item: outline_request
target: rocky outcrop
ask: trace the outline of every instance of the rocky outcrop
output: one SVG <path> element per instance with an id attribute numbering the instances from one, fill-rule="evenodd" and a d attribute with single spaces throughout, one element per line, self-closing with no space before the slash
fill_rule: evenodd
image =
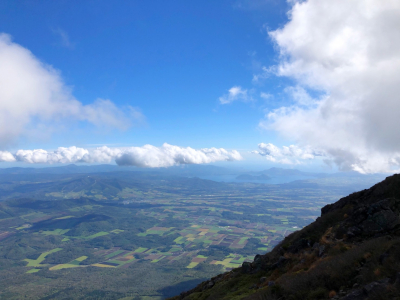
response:
<path id="1" fill-rule="evenodd" d="M 384 235 L 400 229 L 400 203 L 398 199 L 391 198 L 387 199 L 384 199 L 372 204 L 360 204 L 350 210 L 346 213 L 345 218 L 342 222 L 338 222 L 334 227 L 335 238 L 339 239 L 348 238 L 365 238 Z"/>
<path id="2" fill-rule="evenodd" d="M 369 205 L 381 200 L 391 198 L 400 199 L 400 175 L 398 174 L 388 177 L 383 181 L 375 185 L 369 189 L 354 193 L 346 197 L 342 198 L 336 202 L 332 204 L 327 205 L 321 209 L 321 216 L 323 216 L 330 212 L 344 208 L 347 205 L 355 206 L 364 205 Z"/>
<path id="3" fill-rule="evenodd" d="M 242 265 L 241 272 L 245 274 L 252 274 L 256 273 L 260 271 L 267 271 L 274 270 L 281 267 L 289 260 L 282 256 L 277 259 L 278 260 L 272 261 L 270 263 L 269 257 L 265 255 L 261 255 L 257 254 L 255 257 L 253 262 L 244 262 Z"/>
<path id="4" fill-rule="evenodd" d="M 366 300 L 372 298 L 378 298 L 381 296 L 380 295 L 384 294 L 390 285 L 390 278 L 386 278 L 377 282 L 372 282 L 365 285 L 361 288 L 357 288 L 346 292 L 347 291 L 343 291 L 338 295 L 333 297 L 333 299 L 348 300 Z M 340 296 L 341 294 L 345 296 Z"/>

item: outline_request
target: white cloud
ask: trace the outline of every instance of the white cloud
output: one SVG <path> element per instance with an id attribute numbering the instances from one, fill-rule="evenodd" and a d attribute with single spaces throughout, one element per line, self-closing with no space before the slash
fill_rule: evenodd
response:
<path id="1" fill-rule="evenodd" d="M 298 85 L 293 87 L 293 86 L 285 88 L 285 92 L 295 101 L 297 105 L 302 106 L 314 106 L 318 104 L 318 103 L 319 102 L 312 98 L 309 94 L 302 86 Z"/>
<path id="2" fill-rule="evenodd" d="M 269 78 L 271 75 L 275 74 L 276 69 L 275 66 L 272 66 L 268 68 L 264 66 L 260 69 L 262 69 L 262 72 L 258 74 L 254 74 L 252 79 L 253 83 L 257 83 L 261 81 L 262 80 Z"/>
<path id="3" fill-rule="evenodd" d="M 228 104 L 233 102 L 234 101 L 239 101 L 248 102 L 253 100 L 249 93 L 247 89 L 243 89 L 239 86 L 234 86 L 228 90 L 228 94 L 226 94 L 221 97 L 219 97 L 219 100 L 221 104 Z"/>
<path id="4" fill-rule="evenodd" d="M 34 128 L 41 126 L 55 122 L 76 120 L 89 122 L 98 126 L 110 127 L 120 129 L 125 129 L 132 125 L 132 122 L 142 118 L 140 112 L 132 108 L 128 108 L 129 113 L 124 112 L 109 100 L 99 99 L 88 105 L 84 105 L 73 97 L 70 90 L 64 83 L 59 72 L 52 67 L 41 62 L 27 49 L 11 41 L 11 37 L 3 32 L 0 37 L 0 148 L 15 143 Z"/>
<path id="5" fill-rule="evenodd" d="M 90 150 L 73 146 L 68 148 L 60 147 L 53 151 L 49 151 L 41 149 L 29 150 L 18 150 L 14 155 L 9 152 L 0 152 L 0 162 L 9 161 L 7 162 L 16 161 L 34 164 L 37 163 L 48 164 L 63 163 L 109 163 L 115 161 L 118 165 L 155 168 L 156 167 L 168 167 L 183 164 L 203 164 L 220 161 L 234 161 L 243 159 L 237 150 L 228 151 L 222 148 L 205 148 L 197 150 L 189 147 L 186 148 L 170 145 L 166 143 L 160 147 L 156 147 L 151 145 L 146 145 L 142 147 L 110 148 L 105 146 Z"/>
<path id="6" fill-rule="evenodd" d="M 309 147 L 301 148 L 295 145 L 285 146 L 280 148 L 276 146 L 271 143 L 260 143 L 258 146 L 259 150 L 253 151 L 253 153 L 258 154 L 265 157 L 268 161 L 284 164 L 301 164 L 307 160 L 311 160 L 319 156 L 323 156 L 323 154 L 313 150 Z"/>
<path id="7" fill-rule="evenodd" d="M 295 1 L 289 15 L 289 22 L 282 28 L 269 33 L 280 51 L 280 63 L 275 68 L 277 76 L 286 76 L 296 80 L 297 84 L 291 91 L 294 101 L 293 105 L 280 108 L 269 113 L 260 125 L 265 128 L 274 130 L 302 145 L 309 145 L 314 148 L 323 150 L 332 162 L 336 163 L 342 170 L 355 170 L 363 173 L 382 172 L 389 172 L 399 167 L 400 147 L 400 30 L 400 0 L 356 0 L 352 1 L 340 0 L 321 1 L 317 0 Z M 313 100 L 306 91 L 313 90 L 322 95 Z"/>
<path id="8" fill-rule="evenodd" d="M 73 146 L 68 148 L 60 147 L 56 150 L 51 152 L 41 149 L 29 150 L 18 150 L 14 156 L 17 162 L 18 161 L 29 163 L 46 163 L 50 164 L 59 163 L 72 163 L 81 161 L 85 156 L 89 154 L 89 151 L 85 149 Z"/>
<path id="9" fill-rule="evenodd" d="M 120 165 L 132 165 L 140 167 L 167 167 L 182 164 L 201 164 L 219 161 L 230 161 L 239 160 L 242 158 L 236 150 L 230 151 L 220 148 L 221 149 L 213 148 L 196 150 L 190 147 L 184 148 L 167 144 L 163 144 L 163 147 L 157 147 L 150 145 L 146 145 L 142 147 L 132 147 L 124 150 L 122 154 L 117 157 L 116 162 Z"/>
<path id="10" fill-rule="evenodd" d="M 0 162 L 12 162 L 16 161 L 15 157 L 9 152 L 7 151 L 0 151 Z"/>
<path id="11" fill-rule="evenodd" d="M 269 99 L 273 97 L 272 94 L 267 93 L 263 92 L 261 92 L 260 95 L 260 97 L 266 100 Z"/>

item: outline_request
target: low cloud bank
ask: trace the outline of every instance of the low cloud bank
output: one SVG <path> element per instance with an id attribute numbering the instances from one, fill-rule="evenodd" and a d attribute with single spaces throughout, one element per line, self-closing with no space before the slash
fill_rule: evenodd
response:
<path id="1" fill-rule="evenodd" d="M 161 147 L 157 147 L 150 145 L 146 145 L 142 147 L 110 148 L 105 146 L 94 149 L 86 149 L 73 146 L 68 148 L 60 147 L 56 150 L 52 151 L 47 151 L 42 149 L 28 150 L 18 150 L 15 154 L 5 151 L 0 151 L 0 162 L 23 162 L 33 164 L 40 163 L 44 164 L 69 163 L 110 163 L 115 161 L 119 166 L 131 166 L 152 168 L 157 167 L 168 167 L 183 164 L 203 164 L 221 161 L 235 161 L 243 159 L 239 152 L 235 150 L 229 151 L 222 148 L 205 148 L 197 150 L 189 147 L 184 148 L 164 143 Z"/>
<path id="2" fill-rule="evenodd" d="M 368 160 L 354 155 L 343 150 L 321 149 L 316 150 L 309 146 L 305 147 L 301 147 L 294 145 L 278 147 L 271 143 L 260 143 L 258 146 L 258 150 L 252 151 L 252 153 L 261 155 L 269 161 L 276 163 L 292 165 L 304 164 L 318 158 L 323 162 L 330 166 L 336 165 L 339 169 L 347 171 L 350 170 L 364 174 L 381 172 L 382 173 L 396 173 L 400 172 L 400 154 L 392 155 L 390 161 L 385 154 L 380 155 L 376 153 L 374 157 L 369 157 Z"/>
<path id="3" fill-rule="evenodd" d="M 276 146 L 271 143 L 260 143 L 258 146 L 259 150 L 251 152 L 265 157 L 269 161 L 277 163 L 294 165 L 301 164 L 308 160 L 311 160 L 317 157 L 323 157 L 324 155 L 322 152 L 314 151 L 309 147 L 305 148 L 301 148 L 295 145 L 286 146 L 280 147 L 282 148 Z"/>

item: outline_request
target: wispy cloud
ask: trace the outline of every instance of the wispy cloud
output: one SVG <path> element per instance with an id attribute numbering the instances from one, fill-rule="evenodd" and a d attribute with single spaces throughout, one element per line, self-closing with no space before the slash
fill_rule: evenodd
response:
<path id="1" fill-rule="evenodd" d="M 232 161 L 241 160 L 242 158 L 239 152 L 235 150 L 228 151 L 222 148 L 212 148 L 194 149 L 190 147 L 182 147 L 171 145 L 166 143 L 159 147 L 148 145 L 137 147 L 109 148 L 105 146 L 92 149 L 79 148 L 74 146 L 66 148 L 60 147 L 53 151 L 49 151 L 41 149 L 29 150 L 18 150 L 15 154 L 5 151 L 0 151 L 0 162 L 23 162 L 32 164 L 81 163 L 106 163 L 115 162 L 119 165 L 126 166 L 131 166 L 152 168 L 157 167 L 167 167 L 184 164 L 205 164 L 218 161 Z"/>
<path id="2" fill-rule="evenodd" d="M 73 120 L 87 122 L 103 128 L 113 128 L 124 130 L 135 124 L 143 122 L 144 118 L 139 109 L 131 107 L 121 108 L 108 99 L 98 99 L 92 103 L 84 105 L 73 96 L 70 88 L 65 85 L 59 72 L 51 66 L 47 65 L 40 61 L 27 49 L 13 42 L 8 34 L 1 33 L 0 38 L 0 130 L 0 148 L 16 143 L 21 137 L 26 136 L 36 127 L 41 126 L 40 131 L 43 131 L 42 127 L 53 128 L 52 122 L 63 122 L 66 126 Z"/>
<path id="3" fill-rule="evenodd" d="M 268 93 L 262 92 L 261 91 L 260 96 L 261 98 L 265 100 L 270 99 L 274 96 L 273 95 Z"/>
<path id="4" fill-rule="evenodd" d="M 254 100 L 253 99 L 249 94 L 250 94 L 248 90 L 246 89 L 242 89 L 242 87 L 240 86 L 234 86 L 228 90 L 228 93 L 219 98 L 219 102 L 222 104 L 229 104 L 235 101 L 249 102 Z"/>
<path id="5" fill-rule="evenodd" d="M 75 48 L 75 44 L 71 42 L 70 38 L 67 32 L 66 31 L 61 29 L 62 28 L 58 28 L 56 29 L 52 29 L 52 32 L 58 36 L 60 40 L 60 45 L 71 50 Z"/>
<path id="6" fill-rule="evenodd" d="M 253 83 L 259 83 L 259 82 L 268 78 L 276 74 L 276 68 L 273 66 L 266 68 L 268 67 L 263 66 L 261 69 L 261 71 L 256 74 L 254 74 L 252 79 Z"/>

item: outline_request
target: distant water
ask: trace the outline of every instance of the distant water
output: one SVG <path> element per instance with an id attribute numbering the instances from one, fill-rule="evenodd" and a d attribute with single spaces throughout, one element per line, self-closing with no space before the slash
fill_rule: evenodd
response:
<path id="1" fill-rule="evenodd" d="M 204 179 L 220 182 L 231 182 L 242 183 L 247 182 L 254 183 L 273 184 L 277 184 L 288 183 L 297 180 L 304 180 L 313 178 L 314 177 L 306 176 L 282 176 L 272 177 L 271 179 L 265 180 L 239 180 L 235 178 L 239 175 L 219 175 L 215 176 L 198 176 L 199 178 Z"/>

